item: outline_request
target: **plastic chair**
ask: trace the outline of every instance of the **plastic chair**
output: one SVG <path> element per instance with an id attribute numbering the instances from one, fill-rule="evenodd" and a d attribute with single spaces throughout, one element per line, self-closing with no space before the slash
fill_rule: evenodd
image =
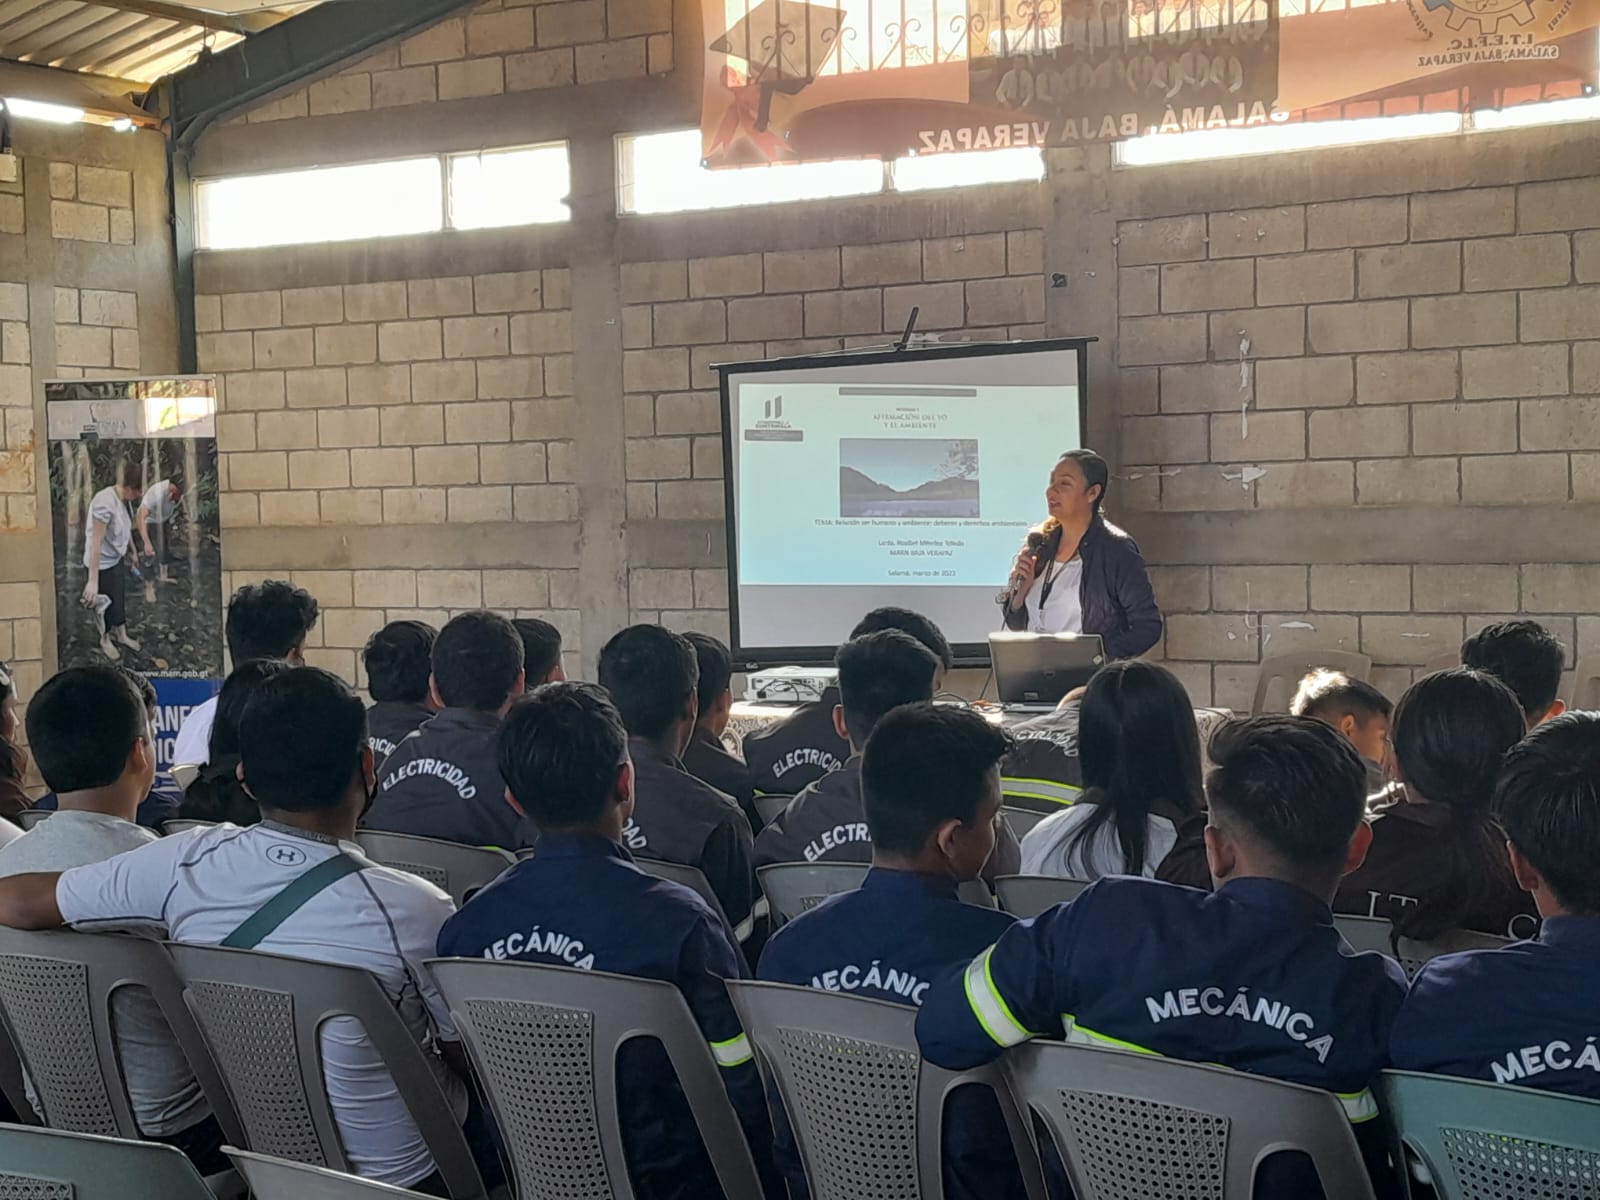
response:
<path id="1" fill-rule="evenodd" d="M 753 930 L 753 918 L 747 918 L 738 929 L 731 923 L 720 901 L 703 872 L 696 867 L 654 859 L 636 858 L 635 863 L 642 871 L 654 877 L 678 883 L 691 889 L 708 903 L 735 944 L 747 939 Z"/>
<path id="2" fill-rule="evenodd" d="M 482 1200 L 486 1192 L 456 1117 L 420 1047 L 375 978 L 359 968 L 250 951 L 168 943 L 168 949 L 184 988 L 184 995 L 231 1095 L 252 1149 L 280 1158 L 350 1171 L 322 1076 L 320 1030 L 325 1022 L 336 1017 L 355 1017 L 382 1059 L 431 1154 L 452 1200 Z"/>
<path id="3" fill-rule="evenodd" d="M 475 1065 L 509 1157 L 517 1196 L 552 1200 L 636 1200 L 626 1163 L 618 1105 L 617 1057 L 624 1045 L 637 1038 L 656 1039 L 663 1047 L 683 1089 L 725 1196 L 759 1198 L 763 1192 L 742 1128 L 730 1104 L 717 1065 L 680 992 L 670 983 L 565 967 L 478 960 L 432 960 L 429 964 Z"/>
<path id="4" fill-rule="evenodd" d="M 784 811 L 793 799 L 792 795 L 772 794 L 763 794 L 759 793 L 754 796 L 753 804 L 764 825 L 772 822 Z"/>
<path id="5" fill-rule="evenodd" d="M 1327 1196 L 1345 1200 L 1374 1200 L 1370 1181 L 1340 1101 L 1332 1093 L 1218 1067 L 1209 1067 L 1146 1054 L 1057 1043 L 1031 1042 L 1015 1047 L 1006 1057 L 1006 1068 L 1019 1100 L 1043 1121 L 1064 1161 L 1075 1196 L 1203 1196 L 1250 1200 L 1257 1163 L 1269 1153 L 1297 1149 L 1311 1158 Z"/>
<path id="6" fill-rule="evenodd" d="M 15 1123 L 28 1126 L 37 1126 L 42 1124 L 27 1095 L 20 1056 L 3 1024 L 0 1020 L 0 1095 L 9 1106 L 15 1116 Z"/>
<path id="7" fill-rule="evenodd" d="M 322 1168 L 252 1153 L 225 1146 L 225 1150 L 248 1185 L 253 1200 L 405 1200 L 422 1197 L 422 1193 Z"/>
<path id="8" fill-rule="evenodd" d="M 1392 922 L 1385 918 L 1334 914 L 1333 924 L 1355 951 L 1375 951 L 1390 957 L 1395 957 Z"/>
<path id="9" fill-rule="evenodd" d="M 1051 814 L 1003 805 L 1001 809 L 1001 816 L 1019 842 L 1036 826 Z"/>
<path id="10" fill-rule="evenodd" d="M 1570 707 L 1586 711 L 1600 708 L 1600 656 L 1587 656 L 1577 660 L 1574 671 Z"/>
<path id="11" fill-rule="evenodd" d="M 832 895 L 858 889 L 867 875 L 868 863 L 779 863 L 757 868 L 758 883 L 768 902 L 775 925 L 780 925 L 813 908 Z M 960 884 L 958 895 L 963 902 L 981 907 L 996 908 L 995 896 L 981 879 Z"/>
<path id="12" fill-rule="evenodd" d="M 1451 930 L 1433 940 L 1425 941 L 1404 937 L 1398 939 L 1396 956 L 1408 978 L 1412 978 L 1428 961 L 1439 956 L 1471 950 L 1497 949 L 1512 944 L 1513 939 L 1467 930 Z"/>
<path id="13" fill-rule="evenodd" d="M 183 833 L 198 828 L 209 828 L 215 826 L 217 822 L 191 818 L 175 818 L 161 822 L 161 831 L 164 836 L 171 836 Z"/>
<path id="14" fill-rule="evenodd" d="M 245 1135 L 222 1079 L 183 999 L 182 986 L 162 943 L 134 936 L 56 931 L 30 932 L 0 928 L 0 1015 L 32 1081 L 48 1124 L 55 1129 L 133 1139 L 142 1137 L 132 1110 L 114 1030 L 113 999 L 121 989 L 134 989 L 152 998 L 194 1073 L 226 1138 L 243 1142 Z"/>
<path id="15" fill-rule="evenodd" d="M 207 764 L 174 764 L 169 772 L 180 792 L 186 792 L 199 776 L 201 772 Z"/>
<path id="16" fill-rule="evenodd" d="M 1012 1137 L 1027 1194 L 1035 1200 L 1046 1196 L 1039 1163 L 1025 1120 L 1000 1069 L 993 1066 L 962 1072 L 948 1071 L 922 1060 L 914 1033 L 916 1009 L 875 999 L 763 982 L 728 981 L 727 987 L 750 1041 L 782 1097 L 812 1194 L 820 1200 L 867 1196 L 919 1196 L 926 1200 L 943 1200 L 942 1129 L 945 1100 L 954 1088 L 973 1084 L 993 1089 Z"/>
<path id="17" fill-rule="evenodd" d="M 359 829 L 356 840 L 365 854 L 377 863 L 418 876 L 449 894 L 459 906 L 469 894 L 490 883 L 518 859 L 509 852 L 498 848 L 470 846 L 426 837 Z"/>
<path id="18" fill-rule="evenodd" d="M 997 877 L 995 884 L 1000 908 L 1022 920 L 1037 916 L 1055 905 L 1073 900 L 1090 885 L 1090 881 L 1039 875 L 1016 875 Z"/>
<path id="19" fill-rule="evenodd" d="M 1260 665 L 1252 702 L 1251 714 L 1265 713 L 1268 695 L 1274 684 L 1283 684 L 1285 692 L 1282 711 L 1287 711 L 1288 703 L 1303 676 L 1315 669 L 1324 668 L 1339 671 L 1352 678 L 1365 681 L 1371 676 L 1372 660 L 1370 656 L 1354 652 L 1329 649 L 1309 651 L 1266 658 Z"/>
<path id="20" fill-rule="evenodd" d="M 1394 1139 L 1427 1168 L 1437 1200 L 1501 1200 L 1506 1197 L 1537 1197 L 1555 1200 L 1588 1200 L 1600 1194 L 1600 1101 L 1509 1085 L 1399 1071 L 1384 1071 L 1377 1087 Z"/>
<path id="21" fill-rule="evenodd" d="M 10 818 L 11 820 L 26 832 L 32 829 L 54 814 L 54 810 L 29 809 L 21 812 Z"/>
<path id="22" fill-rule="evenodd" d="M 184 1154 L 173 1147 L 146 1142 L 11 1125 L 0 1125 L 0 1197 L 4 1200 L 214 1200 L 213 1193 Z"/>

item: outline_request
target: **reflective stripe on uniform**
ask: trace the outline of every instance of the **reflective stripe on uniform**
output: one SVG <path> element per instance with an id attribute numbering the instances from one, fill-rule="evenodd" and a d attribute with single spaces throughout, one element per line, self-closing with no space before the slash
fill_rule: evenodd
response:
<path id="1" fill-rule="evenodd" d="M 752 1060 L 753 1053 L 747 1036 L 742 1033 L 735 1037 L 724 1041 L 708 1043 L 719 1066 L 725 1068 L 736 1067 Z"/>
<path id="2" fill-rule="evenodd" d="M 1071 1014 L 1063 1014 L 1062 1019 L 1065 1032 L 1065 1040 L 1068 1044 L 1109 1048 L 1161 1057 L 1158 1051 L 1082 1027 Z M 1378 1116 L 1377 1102 L 1369 1089 L 1354 1093 L 1334 1093 L 1343 1108 L 1348 1121 L 1353 1124 L 1366 1122 Z M 1202 1065 L 1231 1069 L 1222 1064 L 1209 1062 Z"/>
<path id="3" fill-rule="evenodd" d="M 990 957 L 994 947 L 990 947 L 970 963 L 965 973 L 965 992 L 971 1008 L 983 1028 L 996 1043 L 1004 1048 L 1026 1041 L 1034 1035 L 1017 1021 L 994 983 L 990 969 Z"/>
<path id="4" fill-rule="evenodd" d="M 1002 777 L 1001 783 L 1003 796 L 1033 799 L 1064 805 L 1071 805 L 1077 802 L 1082 790 L 1078 787 L 1048 780 Z"/>

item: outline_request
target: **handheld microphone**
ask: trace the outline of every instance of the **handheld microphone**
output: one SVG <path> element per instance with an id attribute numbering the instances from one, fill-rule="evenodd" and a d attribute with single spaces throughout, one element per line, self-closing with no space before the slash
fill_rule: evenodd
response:
<path id="1" fill-rule="evenodd" d="M 1009 609 L 1014 603 L 1020 589 L 1026 586 L 1026 577 L 1020 567 L 1012 572 L 1007 585 L 1000 598 L 1002 604 Z M 1027 535 L 1026 545 L 1029 552 L 1036 556 L 1045 543 L 1045 535 L 1035 529 Z"/>

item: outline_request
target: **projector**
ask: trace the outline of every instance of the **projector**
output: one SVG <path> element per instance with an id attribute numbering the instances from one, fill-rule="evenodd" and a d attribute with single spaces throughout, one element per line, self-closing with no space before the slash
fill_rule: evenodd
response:
<path id="1" fill-rule="evenodd" d="M 837 685 L 837 670 L 830 667 L 783 666 L 750 673 L 747 678 L 744 700 L 774 703 L 799 703 L 818 700 L 826 689 Z"/>

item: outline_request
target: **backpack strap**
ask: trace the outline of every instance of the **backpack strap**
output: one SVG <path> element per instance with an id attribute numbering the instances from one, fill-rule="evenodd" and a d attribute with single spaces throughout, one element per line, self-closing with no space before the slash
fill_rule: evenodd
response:
<path id="1" fill-rule="evenodd" d="M 342 851 L 296 877 L 235 929 L 220 945 L 225 948 L 254 949 L 285 921 L 317 895 L 341 879 L 373 865 L 369 860 Z"/>

